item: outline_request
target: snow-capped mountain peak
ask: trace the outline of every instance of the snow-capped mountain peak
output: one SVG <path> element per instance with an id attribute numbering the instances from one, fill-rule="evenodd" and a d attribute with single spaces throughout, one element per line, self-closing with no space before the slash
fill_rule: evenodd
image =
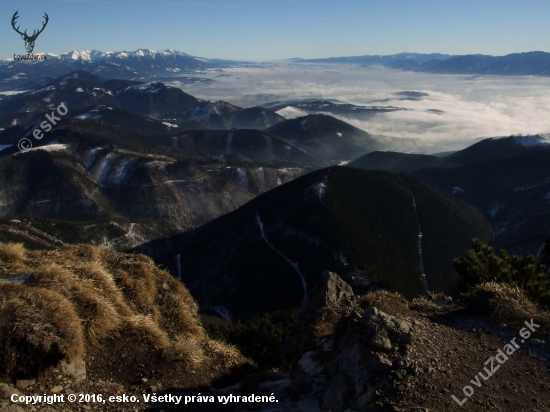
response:
<path id="1" fill-rule="evenodd" d="M 192 57 L 185 53 L 169 49 L 161 51 L 157 50 L 141 49 L 141 48 L 134 51 L 112 51 L 82 50 L 81 51 L 75 50 L 69 52 L 65 52 L 59 55 L 48 54 L 48 58 L 57 58 L 63 60 L 81 61 L 96 62 L 108 59 L 137 58 L 152 58 L 187 57 Z"/>

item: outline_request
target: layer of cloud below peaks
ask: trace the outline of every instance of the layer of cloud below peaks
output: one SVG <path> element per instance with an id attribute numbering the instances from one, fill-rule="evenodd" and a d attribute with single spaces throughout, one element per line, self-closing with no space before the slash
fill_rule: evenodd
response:
<path id="1" fill-rule="evenodd" d="M 186 92 L 207 100 L 222 100 L 245 107 L 259 105 L 270 101 L 309 98 L 335 99 L 359 105 L 377 105 L 402 107 L 408 109 L 375 116 L 367 120 L 348 118 L 341 119 L 372 134 L 401 138 L 411 150 L 429 153 L 463 148 L 483 137 L 550 132 L 550 78 L 490 76 L 436 75 L 401 71 L 381 68 L 367 68 L 347 65 L 273 64 L 267 67 L 226 69 L 222 78 L 217 70 L 205 75 L 216 81 L 210 85 L 197 84 L 183 88 Z M 403 91 L 420 91 L 430 95 L 417 101 L 403 100 L 395 93 Z"/>

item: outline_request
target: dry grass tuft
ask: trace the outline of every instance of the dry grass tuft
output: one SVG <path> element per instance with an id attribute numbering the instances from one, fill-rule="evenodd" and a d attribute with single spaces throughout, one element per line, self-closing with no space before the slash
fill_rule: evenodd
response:
<path id="1" fill-rule="evenodd" d="M 150 346 L 164 350 L 167 358 L 183 360 L 189 367 L 216 359 L 224 366 L 241 364 L 246 361 L 234 347 L 208 340 L 198 318 L 198 306 L 184 285 L 159 268 L 146 256 L 125 254 L 87 245 L 68 246 L 52 251 L 27 251 L 21 244 L 0 245 L 0 263 L 4 263 L 3 278 L 15 277 L 32 273 L 30 280 L 23 284 L 0 281 L 0 348 L 6 348 L 0 355 L 0 375 L 27 374 L 39 370 L 64 358 L 72 359 L 84 355 L 86 347 L 102 345 L 102 341 L 129 327 Z"/>
<path id="2" fill-rule="evenodd" d="M 126 320 L 132 329 L 137 330 L 141 335 L 143 340 L 146 340 L 158 349 L 168 349 L 171 345 L 170 340 L 166 334 L 150 316 L 138 315 L 131 317 Z"/>
<path id="3" fill-rule="evenodd" d="M 398 313 L 408 313 L 409 309 L 409 303 L 400 293 L 383 290 L 379 290 L 367 293 L 361 297 L 358 303 L 358 311 L 362 312 L 370 307 L 375 307 L 389 314 L 394 315 Z"/>
<path id="4" fill-rule="evenodd" d="M 15 283 L 0 282 L 0 340 L 0 375 L 11 375 L 20 373 L 33 375 L 48 364 L 64 358 L 71 360 L 83 355 L 84 351 L 84 329 L 80 318 L 76 312 L 73 304 L 61 294 L 47 289 L 27 286 Z"/>
<path id="5" fill-rule="evenodd" d="M 9 243 L 0 245 L 0 262 L 6 263 L 10 265 L 16 264 L 21 262 L 25 260 L 26 256 L 26 251 L 22 243 Z"/>
<path id="6" fill-rule="evenodd" d="M 486 314 L 496 319 L 497 321 L 519 329 L 524 326 L 524 321 L 534 319 L 534 322 L 541 325 L 540 334 L 548 334 L 550 331 L 550 315 L 542 311 L 532 302 L 528 298 L 523 292 L 516 288 L 513 288 L 508 285 L 492 282 L 478 285 L 473 289 L 471 298 L 467 306 L 469 310 Z"/>
<path id="7" fill-rule="evenodd" d="M 330 336 L 334 334 L 340 321 L 342 318 L 342 314 L 337 313 L 335 310 L 330 307 L 324 307 L 318 311 L 317 318 L 312 327 L 313 338 L 321 338 Z"/>
<path id="8" fill-rule="evenodd" d="M 219 369 L 227 369 L 239 366 L 249 362 L 238 350 L 235 346 L 226 344 L 215 340 L 205 339 L 202 342 L 203 350 L 206 355 L 214 364 L 219 365 Z"/>
<path id="9" fill-rule="evenodd" d="M 55 263 L 45 263 L 34 270 L 32 279 L 27 284 L 28 286 L 45 288 L 56 291 L 64 296 L 73 304 L 85 327 L 85 334 L 87 339 L 90 344 L 96 344 L 103 338 L 107 336 L 119 327 L 122 320 L 114 305 L 109 299 L 98 292 L 92 279 L 87 278 L 81 279 L 73 272 L 63 268 Z"/>
<path id="10" fill-rule="evenodd" d="M 100 262 L 102 257 L 110 252 L 109 248 L 101 247 L 97 247 L 90 245 L 83 244 L 79 245 L 67 245 L 63 247 L 63 258 L 69 258 L 72 262 L 77 263 L 82 261 L 89 262 Z"/>
<path id="11" fill-rule="evenodd" d="M 201 341 L 196 339 L 183 337 L 178 337 L 171 347 L 169 352 L 169 356 L 175 360 L 182 361 L 189 365 L 197 365 L 205 361 L 206 357 L 205 352 L 201 344 Z"/>
<path id="12" fill-rule="evenodd" d="M 421 312 L 426 312 L 433 311 L 437 309 L 437 305 L 436 305 L 430 300 L 423 296 L 422 297 L 416 298 L 415 298 L 411 301 L 410 308 Z"/>

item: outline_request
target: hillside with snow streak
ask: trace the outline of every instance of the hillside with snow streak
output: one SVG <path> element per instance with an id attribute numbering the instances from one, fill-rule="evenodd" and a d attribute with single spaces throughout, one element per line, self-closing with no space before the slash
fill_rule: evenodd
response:
<path id="1" fill-rule="evenodd" d="M 263 313 L 298 307 L 307 293 L 326 269 L 336 271 L 353 283 L 359 272 L 373 284 L 397 291 L 410 298 L 427 294 L 423 280 L 424 264 L 426 278 L 431 289 L 454 293 L 457 277 L 451 265 L 452 259 L 468 250 L 472 237 L 489 238 L 491 228 L 483 215 L 474 208 L 441 192 L 405 176 L 386 172 L 366 171 L 344 167 L 330 167 L 310 173 L 260 195 L 237 210 L 221 217 L 193 232 L 161 261 L 176 274 L 180 271 L 174 261 L 181 262 L 183 280 L 203 307 L 225 307 L 235 319 L 244 319 Z M 422 243 L 419 242 L 419 220 L 422 225 Z M 413 189 L 418 209 L 413 207 Z M 453 241 L 441 241 L 441 235 Z"/>

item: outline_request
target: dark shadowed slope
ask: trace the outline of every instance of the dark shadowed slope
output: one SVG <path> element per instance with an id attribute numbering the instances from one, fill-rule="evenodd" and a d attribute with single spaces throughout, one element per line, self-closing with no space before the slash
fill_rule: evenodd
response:
<path id="1" fill-rule="evenodd" d="M 333 164 L 351 160 L 370 152 L 383 149 L 383 144 L 366 132 L 330 116 L 317 114 L 284 121 L 266 130 L 270 133 L 282 138 L 301 148 L 311 154 L 324 159 Z"/>
<path id="2" fill-rule="evenodd" d="M 419 235 L 419 222 L 413 206 L 413 193 L 417 201 L 420 220 L 426 233 L 425 253 L 428 281 L 431 289 L 452 292 L 457 278 L 451 267 L 451 260 L 468 249 L 472 237 L 477 236 L 488 239 L 492 228 L 476 209 L 441 192 L 409 178 L 387 172 L 369 172 L 351 168 L 333 167 L 316 171 L 263 194 L 240 208 L 198 229 L 163 260 L 191 289 L 203 307 L 239 318 L 265 312 L 299 306 L 307 290 L 325 269 L 338 268 L 348 272 L 355 270 L 367 276 L 370 281 L 410 296 L 417 296 L 426 292 L 422 279 L 418 245 Z"/>
<path id="3" fill-rule="evenodd" d="M 406 154 L 386 153 L 374 153 L 366 155 L 349 165 L 366 169 L 397 170 L 408 171 L 419 180 L 437 187 L 479 208 L 488 218 L 496 229 L 491 243 L 498 249 L 505 248 L 514 253 L 534 253 L 540 255 L 542 247 L 550 232 L 550 146 L 547 134 L 486 139 L 467 148 L 442 158 Z"/>

